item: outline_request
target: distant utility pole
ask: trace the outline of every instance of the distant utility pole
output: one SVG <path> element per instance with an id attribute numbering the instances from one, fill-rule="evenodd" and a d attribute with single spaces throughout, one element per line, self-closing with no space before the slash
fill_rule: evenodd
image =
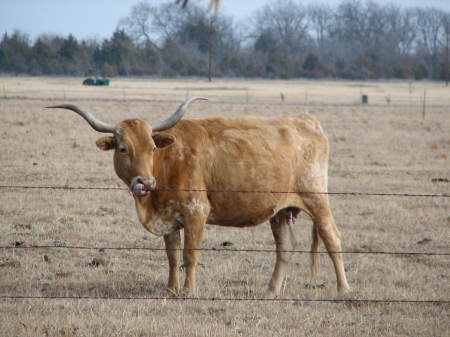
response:
<path id="1" fill-rule="evenodd" d="M 446 87 L 448 87 L 449 79 L 449 38 L 450 32 L 449 21 L 449 16 L 447 15 L 445 20 L 446 20 L 445 24 L 446 34 L 446 52 L 445 71 L 445 75 Z"/>
<path id="2" fill-rule="evenodd" d="M 214 41 L 213 42 L 214 37 L 213 30 L 213 23 L 214 17 L 212 16 L 210 17 L 209 26 L 209 37 L 208 56 L 208 78 L 209 82 L 212 82 L 212 64 L 213 54 L 212 56 L 213 51 L 213 47 Z"/>
<path id="3" fill-rule="evenodd" d="M 423 101 L 422 118 L 423 122 L 425 120 L 426 114 L 426 98 L 427 90 L 428 89 L 424 88 Z"/>

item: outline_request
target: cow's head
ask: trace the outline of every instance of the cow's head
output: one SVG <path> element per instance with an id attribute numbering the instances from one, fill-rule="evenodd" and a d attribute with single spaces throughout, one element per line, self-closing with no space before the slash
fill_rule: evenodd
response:
<path id="1" fill-rule="evenodd" d="M 106 136 L 99 138 L 96 142 L 98 148 L 105 151 L 110 150 L 114 150 L 114 167 L 117 174 L 129 187 L 135 196 L 140 197 L 148 195 L 156 186 L 156 181 L 153 175 L 153 157 L 156 149 L 168 146 L 174 142 L 174 137 L 168 134 L 162 133 L 153 134 L 153 132 L 166 130 L 174 126 L 183 116 L 190 103 L 197 100 L 206 100 L 206 98 L 197 97 L 186 101 L 167 119 L 156 123 L 150 126 L 146 121 L 139 119 L 133 119 L 125 120 L 116 125 L 103 122 L 99 120 L 89 112 L 82 109 L 74 105 L 65 104 L 47 107 L 50 108 L 60 108 L 72 110 L 78 114 L 86 120 L 94 130 L 104 133 L 111 133 L 113 136 Z"/>

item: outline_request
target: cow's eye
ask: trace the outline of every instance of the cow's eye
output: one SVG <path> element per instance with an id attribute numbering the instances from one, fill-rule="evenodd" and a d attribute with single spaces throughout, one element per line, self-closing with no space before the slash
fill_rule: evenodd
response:
<path id="1" fill-rule="evenodd" d="M 128 152 L 127 147 L 125 145 L 121 144 L 120 146 L 119 144 L 119 152 L 122 154 L 127 154 Z"/>
<path id="2" fill-rule="evenodd" d="M 157 148 L 155 145 L 152 149 L 152 153 L 153 151 L 154 153 Z"/>

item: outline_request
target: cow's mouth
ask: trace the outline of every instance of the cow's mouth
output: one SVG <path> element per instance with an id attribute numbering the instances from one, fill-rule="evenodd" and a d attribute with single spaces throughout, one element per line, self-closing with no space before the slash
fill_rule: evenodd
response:
<path id="1" fill-rule="evenodd" d="M 151 191 L 155 189 L 156 185 L 156 181 L 154 177 L 142 178 L 144 177 L 136 177 L 132 179 L 130 186 L 131 191 L 135 197 L 142 197 L 148 195 Z"/>

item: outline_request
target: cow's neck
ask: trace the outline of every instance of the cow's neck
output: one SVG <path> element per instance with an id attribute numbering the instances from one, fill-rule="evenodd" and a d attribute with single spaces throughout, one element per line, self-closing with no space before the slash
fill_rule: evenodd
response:
<path id="1" fill-rule="evenodd" d="M 182 228 L 182 215 L 175 210 L 167 207 L 158 207 L 157 205 L 156 194 L 152 192 L 150 195 L 143 197 L 134 197 L 135 201 L 136 210 L 140 223 L 150 232 L 155 235 L 160 236 L 166 235 L 171 233 L 178 229 Z"/>

